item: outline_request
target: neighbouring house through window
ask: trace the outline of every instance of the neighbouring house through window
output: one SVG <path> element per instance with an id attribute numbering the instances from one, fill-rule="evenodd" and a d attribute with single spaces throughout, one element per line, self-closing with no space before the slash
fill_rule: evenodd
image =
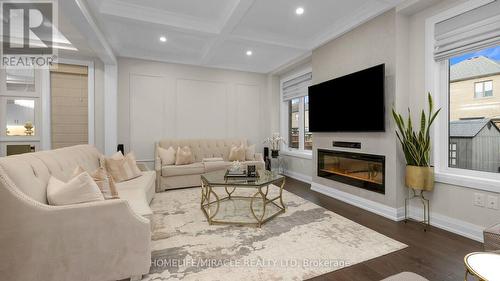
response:
<path id="1" fill-rule="evenodd" d="M 500 97 L 497 93 L 500 88 L 500 46 L 495 46 L 485 49 L 449 58 L 449 167 L 456 168 L 496 173 L 500 173 Z"/>

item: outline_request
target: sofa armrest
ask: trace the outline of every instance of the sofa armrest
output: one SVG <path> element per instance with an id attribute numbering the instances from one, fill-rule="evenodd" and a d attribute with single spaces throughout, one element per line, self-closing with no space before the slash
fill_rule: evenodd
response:
<path id="1" fill-rule="evenodd" d="M 135 214 L 125 200 L 117 199 L 64 206 L 50 206 L 35 201 L 7 185 L 0 192 L 2 197 L 0 201 L 8 211 L 0 215 L 2 222 L 0 226 L 0 242 L 2 249 L 0 256 L 0 270 L 6 280 L 52 280 L 56 275 L 59 280 L 120 280 L 131 276 L 145 274 L 149 271 L 151 255 L 150 243 L 151 237 L 149 220 Z"/>
<path id="2" fill-rule="evenodd" d="M 263 154 L 261 153 L 255 153 L 254 156 L 256 161 L 259 161 L 264 162 Z"/>

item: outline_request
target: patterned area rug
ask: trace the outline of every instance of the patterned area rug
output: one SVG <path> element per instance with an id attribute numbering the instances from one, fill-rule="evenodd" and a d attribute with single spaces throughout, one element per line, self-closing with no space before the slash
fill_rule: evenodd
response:
<path id="1" fill-rule="evenodd" d="M 286 212 L 269 221 L 260 228 L 240 226 L 209 226 L 200 208 L 201 190 L 196 188 L 164 192 L 157 194 L 151 205 L 154 211 L 155 228 L 153 232 L 152 253 L 152 265 L 150 273 L 142 280 L 228 280 L 232 281 L 261 280 L 303 280 L 387 254 L 407 246 L 314 204 L 291 193 L 284 191 L 283 196 L 286 207 Z M 249 202 L 229 202 L 218 210 L 225 216 L 232 213 L 244 217 L 249 211 Z M 277 193 L 278 187 L 270 190 L 270 196 Z M 239 195 L 245 191 L 236 191 Z M 218 193 L 224 193 L 222 188 Z"/>

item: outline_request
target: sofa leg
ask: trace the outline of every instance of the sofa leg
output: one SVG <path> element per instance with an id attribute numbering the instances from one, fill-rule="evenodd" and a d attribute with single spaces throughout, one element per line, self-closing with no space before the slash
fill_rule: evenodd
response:
<path id="1" fill-rule="evenodd" d="M 136 276 L 131 276 L 130 279 L 130 281 L 138 281 L 142 280 L 142 275 L 134 275 Z"/>

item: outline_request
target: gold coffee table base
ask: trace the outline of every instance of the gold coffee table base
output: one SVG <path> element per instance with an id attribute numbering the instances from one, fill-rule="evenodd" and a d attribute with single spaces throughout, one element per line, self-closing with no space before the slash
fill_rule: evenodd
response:
<path id="1" fill-rule="evenodd" d="M 253 187 L 244 186 L 231 186 L 233 187 L 223 186 L 226 194 L 222 198 L 214 191 L 214 187 L 206 182 L 202 176 L 201 195 L 201 208 L 210 225 L 245 225 L 258 227 L 280 214 L 285 212 L 285 206 L 282 199 L 282 193 L 285 183 L 284 177 L 280 186 L 278 186 L 279 190 L 279 195 L 272 198 L 268 198 L 269 189 L 271 184 L 264 186 L 255 186 L 254 188 L 258 191 L 252 196 L 232 196 L 237 187 L 238 188 L 248 189 Z M 214 219 L 219 211 L 221 203 L 233 199 L 241 199 L 249 201 L 249 210 L 255 220 L 254 222 L 232 221 L 218 220 Z M 275 212 L 266 218 L 266 206 L 271 204 L 279 210 Z M 258 216 L 255 204 L 259 199 L 262 203 L 262 214 Z M 215 205 L 215 211 L 212 212 L 211 207 Z"/>

